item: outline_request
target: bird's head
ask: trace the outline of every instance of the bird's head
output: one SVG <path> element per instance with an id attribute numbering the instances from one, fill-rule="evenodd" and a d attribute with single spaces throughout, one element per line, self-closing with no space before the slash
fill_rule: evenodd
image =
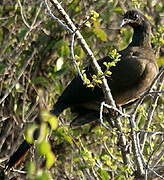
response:
<path id="1" fill-rule="evenodd" d="M 130 10 L 128 11 L 124 14 L 123 19 L 121 24 L 121 28 L 122 27 L 126 25 L 128 25 L 134 28 L 136 28 L 136 27 L 144 25 L 147 20 L 145 16 L 140 12 L 136 10 Z"/>

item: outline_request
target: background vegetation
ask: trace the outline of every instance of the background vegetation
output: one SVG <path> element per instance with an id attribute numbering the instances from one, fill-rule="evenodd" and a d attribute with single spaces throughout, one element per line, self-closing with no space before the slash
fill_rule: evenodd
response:
<path id="1" fill-rule="evenodd" d="M 0 5 L 0 157 L 1 167 L 3 167 L 8 158 L 15 150 L 22 141 L 25 127 L 32 124 L 29 129 L 32 131 L 40 120 L 46 121 L 51 118 L 46 110 L 50 110 L 63 90 L 77 72 L 70 52 L 71 34 L 56 23 L 47 13 L 44 2 L 40 0 L 1 0 Z M 130 164 L 124 165 L 118 144 L 118 133 L 114 129 L 110 131 L 102 126 L 93 127 L 89 125 L 74 130 L 69 127 L 69 123 L 73 118 L 69 110 L 65 110 L 59 118 L 59 124 L 57 129 L 52 132 L 49 138 L 51 145 L 46 141 L 42 141 L 32 150 L 23 163 L 18 166 L 14 170 L 7 173 L 5 178 L 28 179 L 53 179 L 57 180 L 68 179 L 72 180 L 85 179 L 100 179 L 104 180 L 113 179 L 120 180 L 129 179 L 134 179 L 134 172 L 136 168 L 131 150 L 131 138 L 129 122 L 126 118 L 122 118 L 123 129 L 125 136 L 128 141 L 127 147 L 130 158 Z M 120 1 L 114 0 L 62 0 L 62 5 L 73 21 L 80 29 L 80 31 L 92 50 L 97 59 L 109 54 L 114 49 L 120 50 L 126 47 L 131 40 L 132 30 L 126 27 L 121 30 L 118 28 L 123 14 L 129 9 L 136 8 L 142 11 L 148 18 L 153 25 L 152 45 L 157 56 L 159 66 L 164 65 L 163 48 L 164 41 L 162 36 L 164 32 L 163 23 L 164 4 L 162 0 L 124 0 Z M 164 175 L 164 156 L 159 156 L 164 154 L 163 134 L 164 130 L 164 126 L 163 122 L 164 118 L 164 98 L 162 92 L 158 101 L 155 105 L 156 107 L 150 127 L 146 130 L 150 132 L 143 150 L 144 157 L 147 164 L 154 165 L 160 175 Z M 147 119 L 150 111 L 153 106 L 152 102 L 153 97 L 149 98 L 138 107 L 137 120 L 138 130 L 142 130 Z M 89 60 L 77 41 L 75 41 L 74 48 L 77 63 L 81 69 L 88 64 Z M 150 172 L 149 179 L 162 178 Z M 53 13 L 59 18 L 63 19 L 53 6 Z M 50 131 L 48 127 L 42 126 L 45 135 Z M 58 120 L 54 118 L 54 123 L 51 124 L 54 130 Z M 124 109 L 127 114 L 134 106 Z M 28 138 L 29 136 L 30 132 L 26 132 Z"/>

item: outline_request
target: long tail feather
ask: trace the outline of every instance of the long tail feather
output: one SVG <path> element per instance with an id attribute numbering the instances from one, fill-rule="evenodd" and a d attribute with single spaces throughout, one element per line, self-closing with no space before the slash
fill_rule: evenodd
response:
<path id="1" fill-rule="evenodd" d="M 10 158 L 8 162 L 7 162 L 5 166 L 5 170 L 8 170 L 13 167 L 17 164 L 19 164 L 22 160 L 26 154 L 32 146 L 32 144 L 29 144 L 25 139 L 22 143 Z"/>

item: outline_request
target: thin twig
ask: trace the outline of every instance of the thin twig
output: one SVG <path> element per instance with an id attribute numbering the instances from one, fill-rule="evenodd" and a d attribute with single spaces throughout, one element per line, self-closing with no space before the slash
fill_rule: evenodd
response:
<path id="1" fill-rule="evenodd" d="M 18 3 L 20 7 L 20 11 L 22 19 L 24 23 L 27 27 L 28 28 L 30 29 L 30 26 L 26 20 L 24 16 L 22 4 L 21 4 L 20 0 L 18 0 Z"/>
<path id="2" fill-rule="evenodd" d="M 111 128 L 104 123 L 103 118 L 103 113 L 104 103 L 106 102 L 102 102 L 101 104 L 100 111 L 100 122 L 102 126 L 111 131 L 112 131 L 112 128 Z"/>
<path id="3" fill-rule="evenodd" d="M 160 90 L 162 91 L 152 91 L 147 94 L 160 94 L 164 93 L 164 91 Z"/>
<path id="4" fill-rule="evenodd" d="M 35 48 L 32 54 L 25 62 L 18 76 L 14 81 L 11 86 L 12 87 L 9 87 L 6 91 L 4 95 L 0 100 L 0 104 L 6 99 L 11 92 L 12 90 L 15 86 L 23 74 L 28 65 L 31 61 L 36 53 L 36 49 Z"/>
<path id="5" fill-rule="evenodd" d="M 74 49 L 75 33 L 73 33 L 72 35 L 71 48 L 70 46 L 71 51 L 72 59 L 76 69 L 77 69 L 79 75 L 82 80 L 83 80 L 83 76 L 77 63 L 75 58 Z"/>
<path id="6" fill-rule="evenodd" d="M 138 130 L 137 133 L 144 133 L 150 136 L 155 135 L 164 135 L 164 132 L 156 132 L 150 131 Z"/>
<path id="7" fill-rule="evenodd" d="M 43 1 L 45 2 L 46 8 L 48 12 L 48 15 L 53 19 L 65 29 L 69 31 L 71 33 L 73 33 L 72 29 L 71 29 L 58 18 L 55 16 L 54 15 L 51 10 L 48 4 L 48 0 Z"/>
<path id="8" fill-rule="evenodd" d="M 140 144 L 138 136 L 136 131 L 135 130 L 137 126 L 136 125 L 137 119 L 136 121 L 137 115 L 136 117 L 137 110 L 141 104 L 144 99 L 151 90 L 154 85 L 159 79 L 163 73 L 164 68 L 161 69 L 161 70 L 153 81 L 150 87 L 141 97 L 136 104 L 136 105 L 133 109 L 130 114 L 131 114 L 131 117 L 129 118 L 131 129 L 132 139 L 133 149 L 135 157 L 135 159 L 137 167 L 137 173 L 138 171 L 140 175 L 144 175 L 145 174 L 144 170 L 144 166 L 146 166 L 145 160 L 144 160 L 140 146 Z M 146 135 L 146 133 L 143 134 Z"/>
<path id="9" fill-rule="evenodd" d="M 163 156 L 164 158 L 164 145 L 161 147 L 163 148 L 161 152 L 155 157 L 152 159 L 152 163 L 151 167 L 154 168 L 155 168 L 160 161 Z"/>
<path id="10" fill-rule="evenodd" d="M 164 177 L 160 175 L 154 170 L 150 168 L 149 167 L 150 172 L 151 170 L 153 174 L 154 174 L 161 179 L 163 179 L 164 180 Z"/>
<path id="11" fill-rule="evenodd" d="M 32 23 L 30 27 L 28 32 L 26 34 L 24 38 L 26 40 L 30 32 L 35 29 L 40 25 L 42 21 L 37 22 L 39 23 L 36 22 L 42 7 L 43 3 L 44 2 L 41 2 L 39 7 L 36 12 L 36 14 Z"/>
<path id="12" fill-rule="evenodd" d="M 120 115 L 121 116 L 126 118 L 131 116 L 128 114 L 123 113 L 120 109 L 119 111 L 119 109 L 107 104 L 106 105 L 104 101 L 102 105 L 103 106 L 104 106 L 110 109 L 112 109 L 119 113 Z"/>
<path id="13" fill-rule="evenodd" d="M 149 108 L 147 120 L 146 119 L 144 127 L 143 129 L 146 130 L 149 128 L 151 123 L 153 119 L 154 112 L 156 108 L 157 103 L 159 98 L 159 96 L 160 95 L 156 94 L 155 95 L 153 98 L 152 103 L 154 105 Z M 163 72 L 159 78 L 159 80 L 157 82 L 159 83 L 157 89 L 157 91 L 161 91 L 162 90 L 162 86 L 164 79 L 164 72 L 162 69 L 162 73 Z M 141 135 L 140 141 L 142 145 L 142 151 L 143 151 L 147 136 L 147 134 L 142 134 L 144 135 Z"/>
<path id="14" fill-rule="evenodd" d="M 141 176 L 145 174 L 144 169 L 144 165 L 145 163 L 142 156 L 139 142 L 139 136 L 138 138 L 139 132 L 137 136 L 137 134 L 136 130 L 135 132 L 136 126 L 135 120 L 136 116 L 135 113 L 134 115 L 133 113 L 129 119 L 131 130 L 132 139 L 132 143 L 134 158 L 136 163 L 137 169 L 137 171 Z"/>

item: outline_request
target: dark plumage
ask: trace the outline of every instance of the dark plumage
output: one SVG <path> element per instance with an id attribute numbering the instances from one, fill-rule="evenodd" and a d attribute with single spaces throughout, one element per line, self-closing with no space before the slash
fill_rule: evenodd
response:
<path id="1" fill-rule="evenodd" d="M 114 99 L 119 107 L 126 104 L 138 98 L 149 86 L 156 75 L 158 71 L 156 63 L 156 59 L 150 43 L 151 26 L 148 20 L 139 12 L 134 10 L 130 10 L 124 15 L 123 20 L 121 26 L 130 25 L 134 29 L 134 33 L 132 38 L 132 42 L 129 44 L 127 48 L 119 52 L 121 56 L 121 61 L 119 61 L 115 67 L 111 67 L 110 70 L 113 74 L 109 77 L 107 77 L 108 83 L 112 93 Z M 93 116 L 97 119 L 99 118 L 98 111 L 99 113 L 100 104 L 104 99 L 103 93 L 100 87 L 97 86 L 93 88 L 87 88 L 83 83 L 80 76 L 76 76 L 66 88 L 54 106 L 52 113 L 56 115 L 60 114 L 63 110 L 69 107 L 75 112 L 80 115 L 70 124 L 73 126 L 81 125 L 94 120 Z M 107 56 L 97 61 L 101 67 L 103 71 L 106 69 L 102 62 L 110 62 L 113 60 Z M 91 66 L 86 68 L 86 73 L 89 78 L 91 78 L 91 75 L 94 74 L 93 70 Z"/>
<path id="2" fill-rule="evenodd" d="M 124 15 L 123 20 L 121 26 L 128 25 L 132 27 L 134 31 L 131 43 L 129 44 L 127 48 L 119 52 L 121 56 L 121 61 L 119 61 L 115 67 L 111 67 L 110 71 L 113 72 L 111 76 L 107 78 L 108 83 L 117 106 L 122 106 L 127 104 L 133 101 L 139 97 L 150 85 L 152 81 L 158 72 L 155 55 L 151 47 L 150 39 L 151 31 L 151 26 L 149 22 L 144 15 L 139 12 L 135 10 L 131 10 Z M 83 125 L 84 124 L 94 120 L 99 119 L 99 112 L 100 104 L 104 99 L 104 95 L 100 87 L 89 88 L 84 85 L 82 80 L 81 80 L 80 76 L 76 76 L 66 88 L 56 103 L 53 108 L 52 113 L 57 116 L 66 108 L 70 107 L 72 111 L 77 113 L 78 115 L 76 119 L 70 124 L 73 126 Z M 110 62 L 113 60 L 108 56 L 98 60 L 98 62 L 104 72 L 105 68 L 102 62 Z M 86 68 L 86 73 L 89 79 L 91 76 L 94 72 L 91 66 Z M 12 156 L 7 165 L 8 169 L 13 166 L 13 161 Z M 19 157 L 15 158 L 15 162 L 18 161 Z M 12 160 L 12 166 L 11 163 L 11 158 Z"/>

